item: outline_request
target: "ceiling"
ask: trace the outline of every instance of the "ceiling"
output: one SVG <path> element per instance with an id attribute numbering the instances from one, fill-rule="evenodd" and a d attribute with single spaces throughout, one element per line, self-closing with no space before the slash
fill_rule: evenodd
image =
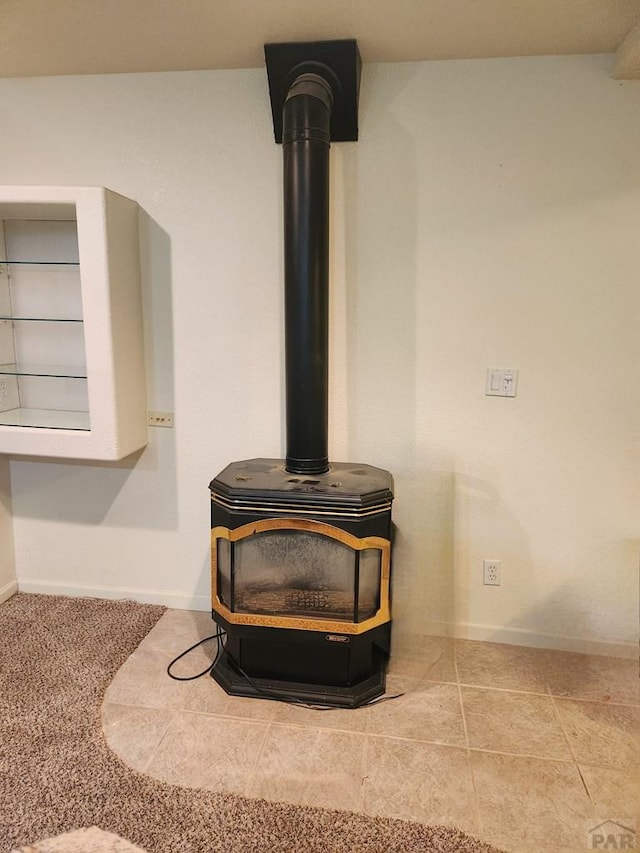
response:
<path id="1" fill-rule="evenodd" d="M 364 63 L 463 58 L 596 53 L 617 53 L 614 76 L 640 79 L 640 0 L 103 0 L 101 0 L 0 0 L 0 77 L 262 67 L 264 63 L 262 49 L 265 42 L 357 38 Z"/>

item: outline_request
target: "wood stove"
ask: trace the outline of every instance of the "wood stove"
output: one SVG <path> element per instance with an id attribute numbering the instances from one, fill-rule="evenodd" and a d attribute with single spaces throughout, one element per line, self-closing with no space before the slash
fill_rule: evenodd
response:
<path id="1" fill-rule="evenodd" d="M 384 693 L 391 624 L 390 602 L 392 477 L 387 471 L 362 464 L 328 463 L 328 292 L 329 149 L 331 140 L 356 140 L 360 59 L 355 40 L 265 46 L 276 141 L 283 143 L 284 167 L 287 459 L 253 459 L 230 464 L 211 481 L 211 524 L 212 616 L 227 634 L 226 645 L 210 674 L 232 695 L 282 699 L 341 707 L 357 707 Z"/>

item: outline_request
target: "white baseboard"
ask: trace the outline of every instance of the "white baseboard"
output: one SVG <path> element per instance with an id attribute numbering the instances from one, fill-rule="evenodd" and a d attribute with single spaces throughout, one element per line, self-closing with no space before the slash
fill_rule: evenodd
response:
<path id="1" fill-rule="evenodd" d="M 13 596 L 18 590 L 18 582 L 14 580 L 0 587 L 0 603 L 4 602 Z"/>
<path id="2" fill-rule="evenodd" d="M 638 642 L 619 642 L 580 637 L 573 637 L 508 626 L 504 627 L 466 624 L 458 626 L 458 637 L 460 638 L 501 643 L 512 645 L 520 645 L 537 648 L 545 648 L 576 652 L 585 654 L 637 659 L 639 652 Z"/>
<path id="3" fill-rule="evenodd" d="M 446 636 L 457 639 L 465 639 L 537 648 L 577 652 L 585 654 L 637 659 L 640 652 L 638 642 L 620 642 L 562 635 L 509 626 L 497 626 L 468 623 L 451 623 L 431 621 L 424 625 L 424 635 Z M 401 629 L 397 627 L 398 638 L 404 646 L 413 638 L 403 636 Z M 419 644 L 419 637 L 414 638 Z"/>
<path id="4" fill-rule="evenodd" d="M 400 624 L 395 625 L 395 634 L 401 646 L 410 641 L 418 649 L 421 637 L 430 635 L 447 636 L 458 639 L 467 639 L 538 648 L 547 648 L 588 654 L 637 659 L 639 652 L 638 643 L 625 643 L 566 636 L 507 626 L 494 626 L 466 623 L 432 622 L 423 624 L 423 633 L 409 637 L 403 633 Z M 158 604 L 172 609 L 208 611 L 212 608 L 209 596 L 175 592 L 94 586 L 82 586 L 25 579 L 20 579 L 17 586 L 21 592 L 136 601 L 141 603 Z M 9 590 L 5 597 L 10 597 L 16 590 L 16 584 L 10 584 L 0 590 L 0 601 L 5 590 Z"/>
<path id="5" fill-rule="evenodd" d="M 173 609 L 209 611 L 211 607 L 210 597 L 199 595 L 186 595 L 182 593 L 153 590 L 146 590 L 89 585 L 83 586 L 21 578 L 18 583 L 20 592 L 78 597 L 100 598 L 114 600 L 130 600 L 148 604 L 157 604 Z"/>

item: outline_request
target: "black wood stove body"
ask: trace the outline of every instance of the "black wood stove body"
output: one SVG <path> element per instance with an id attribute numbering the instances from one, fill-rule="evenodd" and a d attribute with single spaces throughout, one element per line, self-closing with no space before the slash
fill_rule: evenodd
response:
<path id="1" fill-rule="evenodd" d="M 384 693 L 390 640 L 391 508 L 394 487 L 390 473 L 368 465 L 328 462 L 328 305 L 329 155 L 330 141 L 356 140 L 360 60 L 355 40 L 265 46 L 276 142 L 283 142 L 284 172 L 286 401 L 287 459 L 253 459 L 229 464 L 211 483 L 211 520 L 212 616 L 227 633 L 226 647 L 211 673 L 229 694 L 264 698 L 284 698 L 339 707 L 356 707 Z"/>

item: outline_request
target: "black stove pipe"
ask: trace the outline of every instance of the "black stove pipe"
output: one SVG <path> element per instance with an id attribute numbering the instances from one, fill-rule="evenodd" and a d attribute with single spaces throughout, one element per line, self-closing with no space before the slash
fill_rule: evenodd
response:
<path id="1" fill-rule="evenodd" d="M 296 474 L 316 474 L 328 471 L 328 338 L 329 186 L 330 121 L 333 105 L 332 89 L 326 79 L 315 73 L 302 73 L 291 83 L 283 107 L 285 290 L 285 308 L 287 471 Z"/>

